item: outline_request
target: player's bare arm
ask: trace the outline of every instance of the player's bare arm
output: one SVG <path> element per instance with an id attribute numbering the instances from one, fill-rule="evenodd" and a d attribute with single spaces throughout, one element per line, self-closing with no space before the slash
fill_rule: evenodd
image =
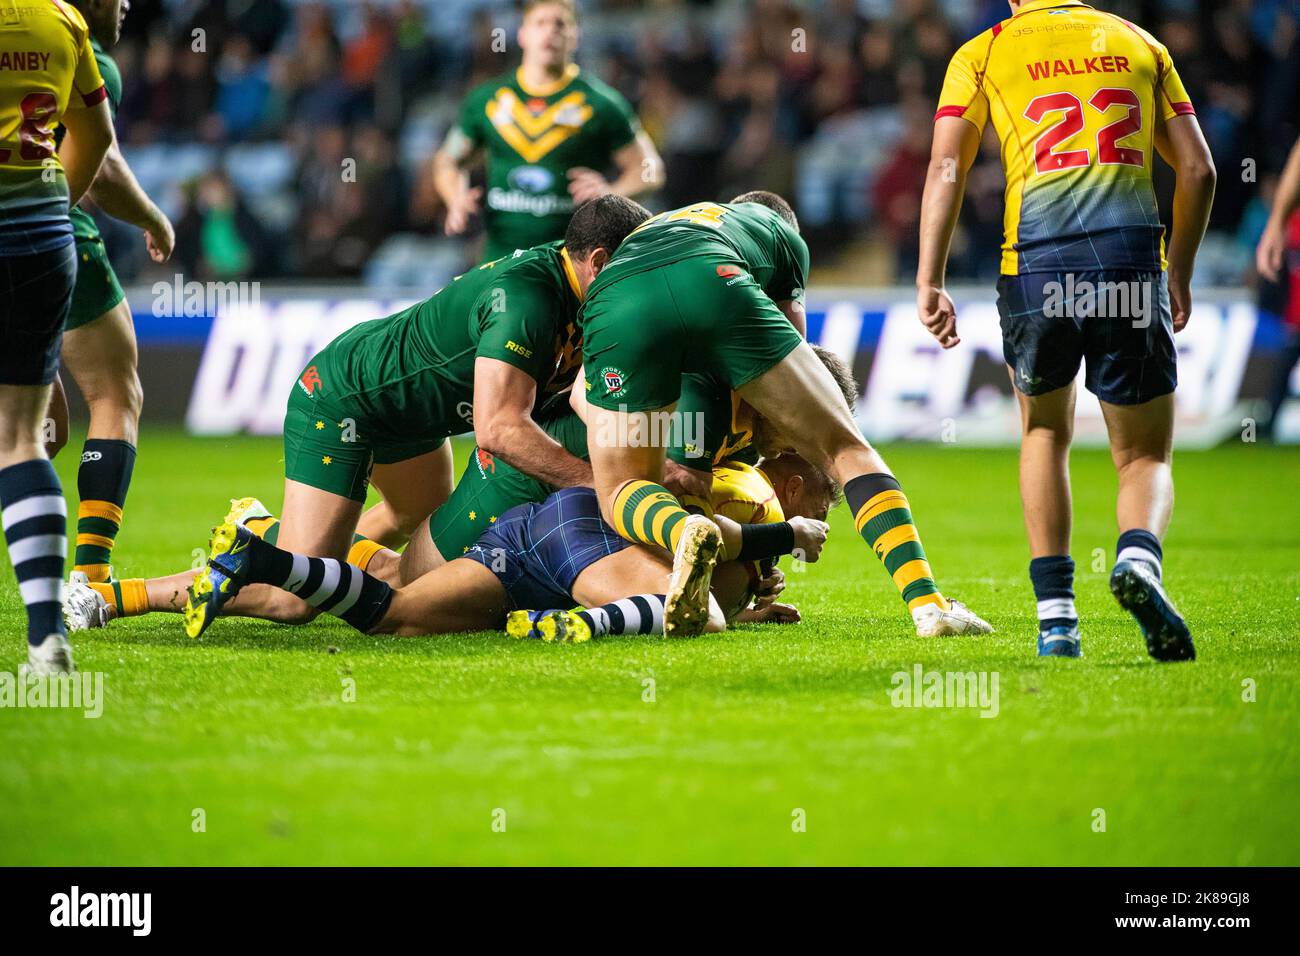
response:
<path id="1" fill-rule="evenodd" d="M 444 230 L 447 235 L 458 235 L 466 230 L 472 217 L 480 211 L 482 188 L 471 187 L 467 167 L 472 164 L 478 152 L 469 138 L 457 127 L 453 126 L 433 160 L 435 189 L 447 207 Z"/>
<path id="2" fill-rule="evenodd" d="M 108 150 L 98 174 L 86 193 L 88 198 L 108 215 L 144 230 L 148 251 L 153 261 L 161 263 L 170 258 L 175 240 L 173 224 L 142 188 L 121 152 L 118 144 L 115 140 Z"/>
<path id="3" fill-rule="evenodd" d="M 946 350 L 958 344 L 955 307 L 944 288 L 948 252 L 964 196 L 967 174 L 979 148 L 980 132 L 973 124 L 959 117 L 945 116 L 937 118 L 920 215 L 919 257 L 916 281 L 918 317 Z"/>
<path id="4" fill-rule="evenodd" d="M 536 398 L 537 382 L 525 372 L 500 360 L 479 356 L 475 363 L 474 398 L 475 436 L 480 448 L 554 487 L 566 487 L 591 484 L 592 476 L 589 464 L 566 451 L 561 445 L 545 433 L 531 417 Z"/>
<path id="5" fill-rule="evenodd" d="M 59 156 L 65 169 L 69 190 L 69 206 L 75 206 L 85 194 L 96 177 L 108 151 L 115 141 L 115 134 L 107 101 L 103 100 L 93 106 L 82 109 L 70 109 L 60 118 L 68 133 Z"/>
<path id="6" fill-rule="evenodd" d="M 1173 203 L 1173 219 L 1167 251 L 1168 266 L 1167 270 L 1174 331 L 1181 331 L 1187 324 L 1191 311 L 1190 284 L 1193 272 L 1195 256 L 1207 227 L 1216 184 L 1216 171 L 1210 151 L 1194 114 L 1175 116 L 1157 125 L 1154 142 L 1159 153 L 1175 171 L 1176 181 Z"/>
<path id="7" fill-rule="evenodd" d="M 1256 251 L 1256 268 L 1260 274 L 1271 281 L 1278 281 L 1282 273 L 1282 266 L 1286 245 L 1285 229 L 1290 216 L 1300 205 L 1300 139 L 1297 139 L 1290 152 L 1288 159 L 1278 182 L 1270 216 Z"/>

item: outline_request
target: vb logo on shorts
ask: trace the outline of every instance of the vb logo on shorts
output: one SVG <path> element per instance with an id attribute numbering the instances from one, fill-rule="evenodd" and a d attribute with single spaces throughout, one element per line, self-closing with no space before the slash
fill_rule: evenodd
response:
<path id="1" fill-rule="evenodd" d="M 600 374 L 605 385 L 607 396 L 613 398 L 620 398 L 626 393 L 625 376 L 622 370 L 615 367 L 605 367 Z"/>
<path id="2" fill-rule="evenodd" d="M 314 365 L 307 368 L 298 381 L 298 384 L 309 397 L 313 395 L 315 390 L 323 385 L 317 369 Z"/>

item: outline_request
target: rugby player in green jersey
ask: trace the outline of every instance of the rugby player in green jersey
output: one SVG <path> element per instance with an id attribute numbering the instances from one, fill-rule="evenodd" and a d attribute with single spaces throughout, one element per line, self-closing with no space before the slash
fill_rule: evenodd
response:
<path id="1" fill-rule="evenodd" d="M 354 558 L 368 562 L 364 569 L 382 578 L 409 583 L 427 572 L 470 551 L 474 544 L 507 510 L 520 504 L 541 502 L 558 489 L 501 459 L 482 446 L 475 448 L 451 496 L 416 530 L 402 554 L 386 548 L 367 555 L 368 547 L 358 544 Z M 692 373 L 682 376 L 682 405 L 695 409 L 690 420 L 679 418 L 662 429 L 669 445 L 663 483 L 691 510 L 710 512 L 709 498 L 718 468 L 739 463 L 754 465 L 760 457 L 775 458 L 790 447 L 749 405 L 712 375 Z M 569 394 L 557 396 L 535 415 L 544 431 L 573 455 L 586 461 L 588 454 L 587 420 L 590 414 L 580 374 Z M 848 367 L 832 353 L 814 346 L 814 352 L 831 373 L 850 407 L 857 399 L 857 386 Z M 258 525 L 255 530 L 273 540 L 275 531 Z"/>
<path id="2" fill-rule="evenodd" d="M 543 430 L 531 416 L 553 396 L 566 394 L 581 364 L 576 315 L 585 291 L 623 238 L 650 215 L 633 201 L 612 194 L 585 204 L 574 214 L 564 241 L 542 245 L 483 265 L 453 280 L 433 297 L 384 319 L 363 323 L 343 333 L 310 361 L 290 390 L 285 420 L 285 498 L 276 538 L 281 547 L 319 556 L 343 558 L 356 546 L 371 556 L 383 544 L 396 546 L 445 501 L 452 488 L 452 454 L 446 437 L 474 429 L 481 446 L 526 474 L 556 488 L 591 484 L 591 467 Z M 195 572 L 188 571 L 162 578 L 90 585 L 116 616 L 180 608 Z M 311 617 L 312 609 L 298 597 L 273 588 L 255 588 L 241 593 L 225 612 L 295 623 Z M 382 542 L 353 540 L 371 481 L 382 495 L 393 527 Z M 187 603 L 187 626 L 198 632 L 209 603 L 197 592 Z M 235 519 L 255 520 L 245 505 L 231 513 Z M 76 617 L 79 597 L 70 594 L 69 606 Z"/>
<path id="3" fill-rule="evenodd" d="M 77 476 L 79 504 L 73 578 L 101 582 L 111 578 L 110 558 L 119 529 L 135 462 L 142 394 L 137 368 L 138 356 L 131 310 L 108 258 L 96 222 L 86 210 L 75 206 L 70 211 L 78 269 L 62 345 L 62 365 L 69 370 L 89 408 L 90 419 Z M 87 195 L 105 213 L 141 229 L 152 261 L 163 262 L 170 257 L 174 242 L 173 225 L 140 186 L 114 141 Z M 117 65 L 105 51 L 116 44 L 130 3 L 125 0 L 72 0 L 90 30 L 91 48 L 104 82 L 109 108 L 114 117 L 121 101 L 122 81 Z M 67 440 L 68 409 L 61 380 L 56 379 L 49 415 L 55 424 L 56 441 L 46 448 L 53 457 Z M 61 126 L 55 137 L 61 144 L 64 131 Z"/>
<path id="4" fill-rule="evenodd" d="M 863 438 L 833 378 L 801 335 L 803 294 L 810 259 L 792 208 L 776 194 L 752 191 L 727 204 L 702 203 L 658 215 L 628 237 L 591 288 L 581 311 L 587 400 L 593 408 L 588 430 L 590 460 L 604 518 L 628 540 L 659 545 L 674 554 L 674 570 L 666 612 L 667 634 L 695 634 L 707 621 L 709 580 L 721 546 L 719 528 L 705 515 L 690 515 L 662 483 L 665 446 L 629 440 L 647 415 L 693 411 L 679 406 L 683 372 L 716 373 L 808 462 L 827 471 L 843 488 L 860 534 L 885 565 L 922 635 L 989 632 L 989 624 L 939 592 L 901 487 L 877 452 Z"/>
<path id="5" fill-rule="evenodd" d="M 579 42 L 578 18 L 573 0 L 528 0 L 516 38 L 523 54 L 518 70 L 478 86 L 467 95 L 456 122 L 434 159 L 434 183 L 447 208 L 445 230 L 448 235 L 462 234 L 482 205 L 487 241 L 483 259 L 499 258 L 515 250 L 562 238 L 569 215 L 581 203 L 611 192 L 635 198 L 653 191 L 663 183 L 663 163 L 623 96 L 579 68 L 572 58 Z M 486 157 L 486 203 L 481 187 L 472 188 L 465 168 L 481 154 Z M 614 181 L 607 180 L 602 172 L 612 167 L 618 171 Z"/>

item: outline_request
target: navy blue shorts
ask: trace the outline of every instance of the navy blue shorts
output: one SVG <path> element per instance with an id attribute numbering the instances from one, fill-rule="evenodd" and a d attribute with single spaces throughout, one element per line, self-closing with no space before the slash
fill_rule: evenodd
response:
<path id="1" fill-rule="evenodd" d="M 49 385 L 57 372 L 63 330 L 69 312 L 77 271 L 75 246 L 70 237 L 67 244 L 51 251 L 19 256 L 0 256 L 0 339 L 5 345 L 0 351 L 0 384 L 24 386 Z"/>
<path id="2" fill-rule="evenodd" d="M 1163 272 L 1122 270 L 1041 273 L 1000 277 L 997 285 L 1005 361 L 1014 370 L 1014 386 L 1025 395 L 1038 395 L 1067 386 L 1076 378 L 1081 363 L 1085 363 L 1085 387 L 1101 400 L 1114 405 L 1137 405 L 1174 391 L 1177 383 L 1176 360 L 1167 279 Z"/>
<path id="3" fill-rule="evenodd" d="M 541 502 L 518 505 L 504 512 L 462 557 L 476 561 L 495 573 L 501 582 L 514 609 L 568 609 L 576 604 L 571 594 L 574 581 L 582 571 L 596 561 L 630 547 L 630 543 L 602 520 L 595 490 L 577 487 L 558 490 Z"/>

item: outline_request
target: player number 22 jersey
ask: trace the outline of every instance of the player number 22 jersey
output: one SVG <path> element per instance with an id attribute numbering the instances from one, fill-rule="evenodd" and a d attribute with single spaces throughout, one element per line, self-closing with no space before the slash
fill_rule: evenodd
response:
<path id="1" fill-rule="evenodd" d="M 1151 183 L 1152 151 L 1157 124 L 1194 110 L 1166 49 L 1155 38 L 1130 22 L 1072 0 L 1032 0 L 1011 17 L 960 47 L 949 66 L 935 117 L 960 116 L 982 130 L 990 120 L 999 138 L 1007 186 L 1001 268 L 1003 274 L 1102 269 L 1163 269 L 1163 232 Z"/>

